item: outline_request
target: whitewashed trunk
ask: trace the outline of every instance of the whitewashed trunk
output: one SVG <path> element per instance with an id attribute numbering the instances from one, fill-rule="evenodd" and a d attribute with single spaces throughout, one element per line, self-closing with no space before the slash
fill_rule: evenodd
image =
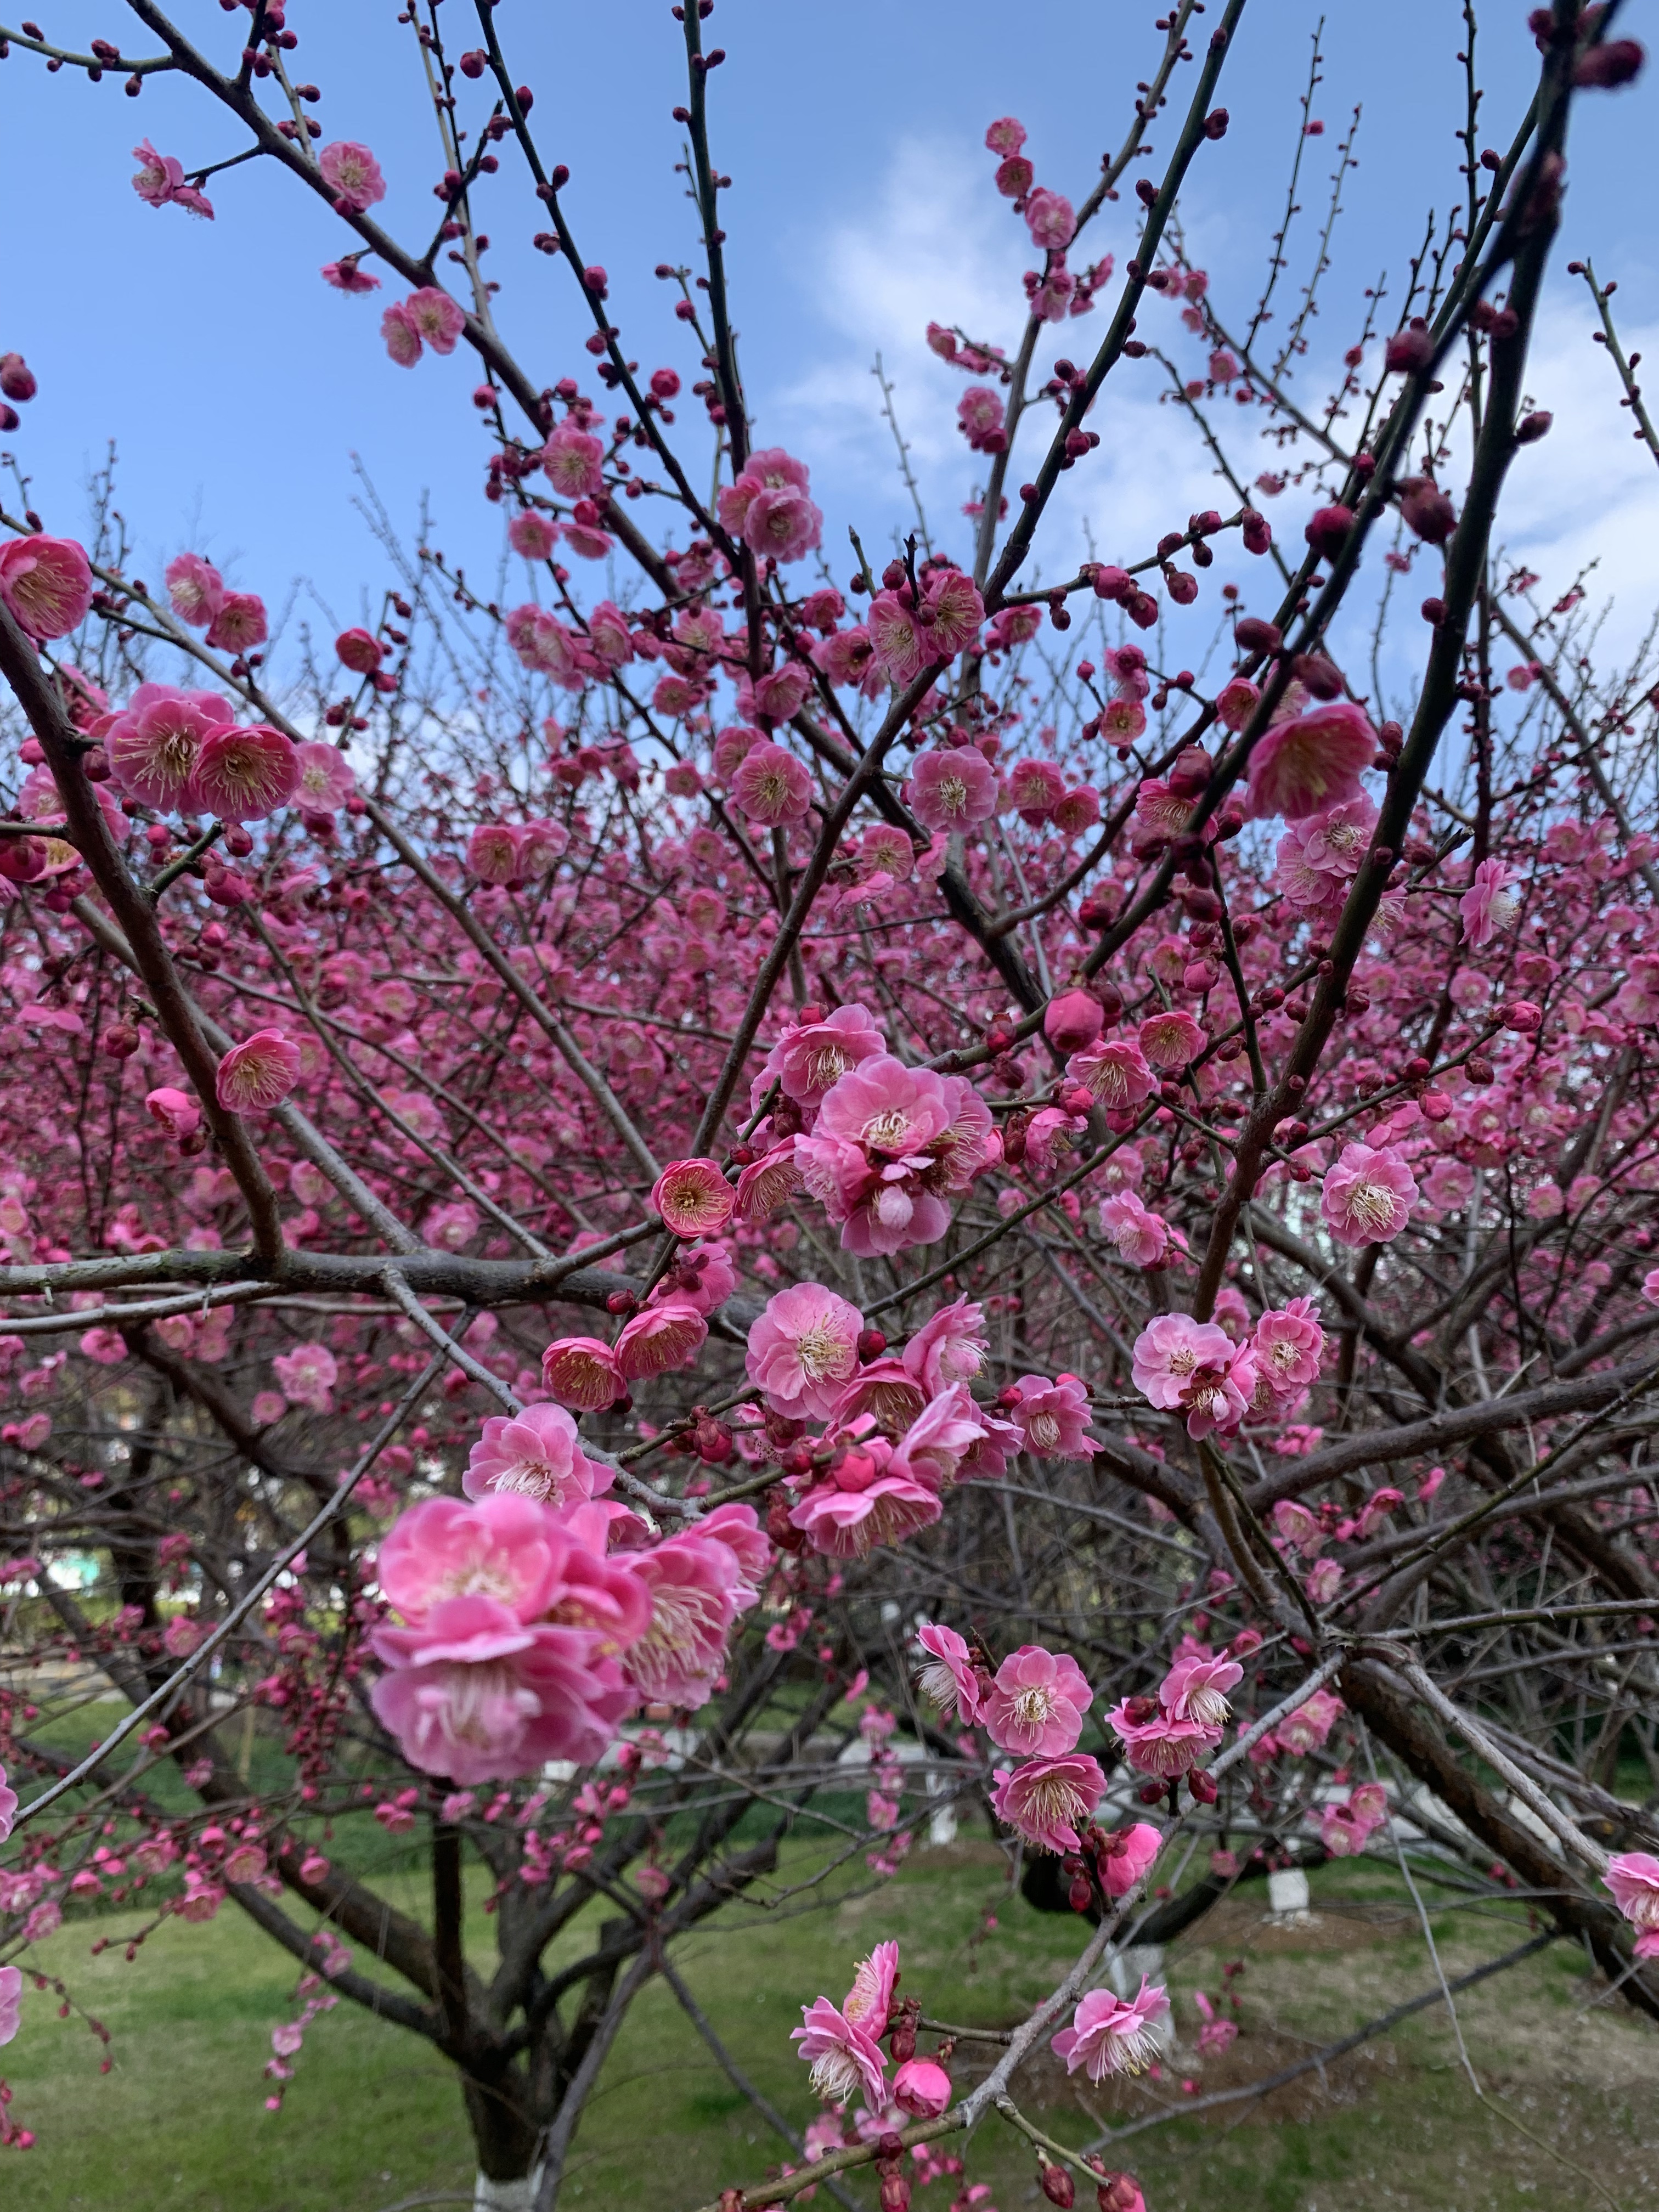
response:
<path id="1" fill-rule="evenodd" d="M 473 2212 L 534 2212 L 534 2200 L 541 2176 L 539 2171 L 527 2177 L 495 2180 L 479 2172 L 476 2176 Z"/>

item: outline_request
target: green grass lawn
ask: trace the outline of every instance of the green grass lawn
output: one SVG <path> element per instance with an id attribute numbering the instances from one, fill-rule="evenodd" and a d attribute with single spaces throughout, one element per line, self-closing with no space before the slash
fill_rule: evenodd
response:
<path id="1" fill-rule="evenodd" d="M 270 2028 L 289 2014 L 292 1964 L 228 1906 L 206 1928 L 168 1921 L 129 1966 L 118 1944 L 89 1959 L 90 1942 L 136 1925 L 118 1914 L 80 1919 L 41 1948 L 41 1959 L 112 2032 L 111 2073 L 82 2021 L 31 1990 L 4 2068 L 37 2148 L 0 2155 L 0 2207 L 31 2212 L 381 2212 L 409 2197 L 469 2187 L 471 2163 L 459 2095 L 446 2068 L 419 2042 L 345 2004 L 313 2026 L 281 2112 L 263 2109 Z M 1659 2208 L 1659 2033 L 1601 1994 L 1582 1954 L 1562 1944 L 1459 1999 L 1459 2021 L 1480 2081 L 1502 2108 L 1477 2101 L 1462 2069 L 1443 2006 L 1267 2101 L 1143 2132 L 1115 2159 L 1140 2174 L 1152 2212 L 1505 2212 L 1612 2203 L 1626 2212 Z M 678 1948 L 679 1968 L 738 2062 L 799 2126 L 813 2109 L 787 2038 L 804 2000 L 842 1993 L 856 1959 L 887 1934 L 901 1938 L 905 1987 L 936 2017 L 1003 2026 L 1019 2020 L 1073 1954 L 1080 1927 L 1068 1917 L 1040 1916 L 1006 1893 L 996 1855 L 983 1842 L 916 1854 L 893 1884 L 827 1903 L 817 1887 L 781 1898 L 771 1911 L 732 1908 Z M 1081 2144 L 1103 2123 L 1182 2103 L 1184 2080 L 1210 2089 L 1269 2072 L 1434 1981 L 1419 1926 L 1389 1869 L 1362 1861 L 1315 1875 L 1315 1921 L 1304 1930 L 1266 1927 L 1259 1890 L 1220 1907 L 1167 1960 L 1182 2045 L 1157 2084 L 1084 2101 L 1046 2059 L 1018 2085 L 1022 2104 L 1060 2137 Z M 783 2149 L 731 2086 L 667 1990 L 658 1984 L 636 2005 L 583 2123 L 565 2205 L 676 2212 L 763 2174 Z M 1000 2212 L 1042 2205 L 1029 2153 L 994 2116 L 966 2148 L 968 2179 L 988 2184 Z M 1511 1947 L 1525 1935 L 1523 1911 L 1438 1911 L 1433 1923 L 1449 1975 Z M 1243 2035 L 1224 2058 L 1197 2063 L 1193 1990 L 1217 1991 L 1227 1961 L 1242 1960 Z M 780 1892 L 800 1884 L 815 1864 L 805 1845 L 787 1860 Z M 921 2212 L 946 2212 L 951 2183 L 916 2191 Z M 477 1957 L 487 1961 L 488 1923 L 477 1919 Z M 988 1907 L 999 1925 L 975 1942 Z"/>

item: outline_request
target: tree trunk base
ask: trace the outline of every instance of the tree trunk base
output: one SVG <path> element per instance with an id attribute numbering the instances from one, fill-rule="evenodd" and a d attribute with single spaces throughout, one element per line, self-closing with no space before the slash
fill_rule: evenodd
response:
<path id="1" fill-rule="evenodd" d="M 539 2168 L 532 2175 L 509 2179 L 494 2179 L 479 2171 L 476 2176 L 472 2212 L 533 2212 L 535 2198 L 541 2175 Z"/>

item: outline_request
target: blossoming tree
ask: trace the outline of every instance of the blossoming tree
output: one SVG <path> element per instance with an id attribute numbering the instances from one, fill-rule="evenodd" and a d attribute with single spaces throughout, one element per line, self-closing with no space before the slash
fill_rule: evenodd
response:
<path id="1" fill-rule="evenodd" d="M 556 2203 L 586 2099 L 637 1992 L 732 1900 L 787 1893 L 799 1847 L 850 1753 L 864 1761 L 864 1826 L 825 1816 L 833 1851 L 890 1873 L 911 1846 L 926 1788 L 973 1799 L 1029 1856 L 1028 1893 L 1089 1926 L 1054 1993 L 961 2094 L 894 1946 L 803 2009 L 802 2055 L 827 2110 L 801 2130 L 767 2109 L 799 2163 L 720 2203 L 769 2204 L 874 2163 L 884 2204 L 988 2109 L 1030 2137 L 1054 2203 L 1135 2212 L 1138 2185 L 1037 2131 L 1009 2094 L 1040 2038 L 1096 2083 L 1152 2058 L 1169 2002 L 1104 1985 L 1118 1948 L 1189 1924 L 1235 1883 L 1298 1857 L 1432 1849 L 1497 1896 L 1520 1883 L 1635 2005 L 1659 2017 L 1659 1842 L 1652 1815 L 1620 1791 L 1619 1758 L 1659 1770 L 1653 1736 L 1659 1558 L 1644 1453 L 1658 1381 L 1652 666 L 1595 672 L 1581 592 L 1545 604 L 1493 551 L 1499 501 L 1550 418 L 1526 398 L 1535 313 L 1560 231 L 1569 125 L 1640 67 L 1640 49 L 1571 0 L 1534 12 L 1537 93 L 1506 149 L 1482 149 L 1399 305 L 1353 333 L 1338 394 L 1311 402 L 1294 380 L 1322 247 L 1287 341 L 1191 264 L 1176 204 L 1227 132 L 1223 84 L 1246 1 L 1177 0 L 1125 136 L 1075 203 L 1011 118 L 985 133 L 1037 264 L 1005 335 L 928 326 L 985 479 L 951 550 L 917 528 L 879 568 L 831 558 L 807 463 L 758 441 L 732 338 L 709 1 L 675 9 L 697 271 L 663 264 L 671 306 L 644 374 L 579 226 L 580 183 L 545 153 L 510 9 L 414 4 L 398 19 L 444 141 L 432 235 L 402 243 L 382 225 L 380 162 L 350 139 L 324 142 L 283 5 L 198 41 L 149 0 L 128 0 L 139 55 L 0 30 L 12 68 L 192 84 L 233 152 L 137 154 L 139 196 L 163 214 L 234 215 L 213 178 L 250 157 L 321 197 L 343 227 L 335 287 L 395 362 L 474 355 L 523 599 L 484 599 L 429 545 L 389 571 L 378 623 L 287 653 L 260 599 L 181 548 L 158 584 L 105 503 L 92 528 L 4 512 L 0 670 L 18 740 L 1 830 L 0 2042 L 25 2025 L 31 1952 L 69 1908 L 150 1899 L 166 1916 L 250 1915 L 300 1969 L 295 2018 L 276 2026 L 276 2106 L 317 2012 L 343 1996 L 424 2038 L 454 2064 L 478 2151 L 478 2203 Z M 1072 564 L 1057 496 L 1113 436 L 1113 398 L 1156 376 L 1229 487 L 1156 543 Z M 485 275 L 484 208 L 519 189 L 591 322 L 580 375 L 518 349 Z M 429 1911 L 395 1909 L 363 1841 L 408 1836 Z M 1658 460 L 1609 287 L 1571 264 Z M 78 1760 L 50 1727 L 87 1685 L 123 1709 Z M 1177 1845 L 1207 1838 L 1206 1871 L 1149 1905 Z M 0 359 L 9 434 L 36 383 L 21 353 Z M 488 1899 L 497 1948 L 487 1969 L 464 1933 L 468 1893 Z M 1267 428 L 1276 466 L 1253 475 L 1243 429 Z"/>

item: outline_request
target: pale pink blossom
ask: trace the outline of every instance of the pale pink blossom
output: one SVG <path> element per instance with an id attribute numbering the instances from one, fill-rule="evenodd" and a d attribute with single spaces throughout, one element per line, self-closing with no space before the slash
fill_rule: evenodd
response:
<path id="1" fill-rule="evenodd" d="M 1324 1346 L 1324 1334 L 1312 1299 L 1299 1297 L 1290 1301 L 1285 1310 L 1271 1309 L 1262 1314 L 1256 1324 L 1252 1344 L 1258 1373 L 1265 1377 L 1274 1394 L 1283 1399 L 1293 1399 L 1317 1381 Z"/>
<path id="2" fill-rule="evenodd" d="M 1107 1989 L 1088 1991 L 1077 2005 L 1071 2027 L 1049 2039 L 1051 2050 L 1065 2062 L 1069 2075 L 1083 2069 L 1097 2085 L 1113 2075 L 1137 2075 L 1155 2060 L 1160 2044 L 1152 2029 L 1169 2011 L 1168 1997 L 1162 1985 L 1151 1985 L 1144 1974 L 1139 1990 L 1133 2000 L 1123 2000 Z"/>
<path id="3" fill-rule="evenodd" d="M 1604 1881 L 1620 1913 L 1643 1936 L 1659 1931 L 1659 1857 L 1644 1851 L 1613 1854 L 1608 1862 Z"/>
<path id="4" fill-rule="evenodd" d="M 1103 1848 L 1097 1856 L 1096 1865 L 1108 1897 L 1116 1900 L 1132 1893 L 1144 1880 L 1161 1850 L 1163 1839 L 1158 1831 L 1146 1822 L 1135 1822 L 1125 1829 L 1109 1833 Z"/>
<path id="5" fill-rule="evenodd" d="M 1316 1606 L 1329 1605 L 1344 1579 L 1344 1571 L 1334 1559 L 1321 1559 L 1309 1569 L 1304 1583 L 1310 1597 Z"/>
<path id="6" fill-rule="evenodd" d="M 1158 1690 L 1159 1701 L 1171 1718 L 1179 1721 L 1194 1721 L 1205 1727 L 1220 1727 L 1231 1716 L 1225 1692 L 1243 1679 L 1243 1668 L 1230 1658 L 1203 1656 L 1180 1659 L 1170 1669 Z"/>
<path id="7" fill-rule="evenodd" d="M 651 1603 L 650 1622 L 644 1634 L 628 1649 L 624 1662 L 627 1674 L 641 1699 L 696 1710 L 707 1702 L 723 1661 L 726 1638 L 738 1613 L 752 1599 L 734 1552 L 722 1541 L 703 1540 L 695 1529 L 629 1557 L 634 1572 L 645 1583 Z"/>
<path id="8" fill-rule="evenodd" d="M 5 1768 L 0 1765 L 0 1842 L 4 1842 L 10 1834 L 18 1802 L 16 1793 L 8 1784 Z"/>
<path id="9" fill-rule="evenodd" d="M 1377 818 L 1377 808 L 1363 794 L 1310 815 L 1297 824 L 1302 835 L 1302 854 L 1307 866 L 1330 878 L 1346 879 L 1356 874 L 1368 848 Z"/>
<path id="10" fill-rule="evenodd" d="M 811 1490 L 788 1515 L 792 1525 L 803 1531 L 817 1551 L 836 1559 L 863 1558 L 875 1547 L 897 1543 L 939 1520 L 943 1510 L 936 1492 L 907 1475 L 878 1473 L 876 1460 L 867 1453 L 849 1453 L 834 1472 L 833 1480 Z M 860 1478 L 858 1487 L 844 1486 L 849 1476 Z"/>
<path id="11" fill-rule="evenodd" d="M 604 448 L 601 441 L 568 422 L 552 432 L 540 454 L 544 471 L 556 493 L 573 501 L 583 498 L 601 501 L 606 495 L 603 468 Z"/>
<path id="12" fill-rule="evenodd" d="M 840 1078 L 860 1063 L 887 1051 L 885 1036 L 869 1012 L 861 1004 L 853 1003 L 836 1007 L 823 1020 L 790 1024 L 785 1026 L 751 1087 L 751 1103 L 757 1110 L 775 1080 L 787 1097 L 806 1108 L 816 1107 Z"/>
<path id="13" fill-rule="evenodd" d="M 885 1054 L 867 1059 L 840 1078 L 823 1099 L 814 1133 L 795 1139 L 796 1156 L 808 1189 L 842 1227 L 842 1248 L 865 1257 L 937 1242 L 950 1224 L 945 1196 L 966 1188 L 991 1156 L 989 1111 L 969 1082 L 906 1065 Z"/>
<path id="14" fill-rule="evenodd" d="M 996 811 L 997 786 L 995 773 L 979 749 L 971 746 L 925 752 L 915 759 L 905 790 L 906 801 L 925 828 L 937 831 L 966 831 L 989 818 Z"/>
<path id="15" fill-rule="evenodd" d="M 614 1477 L 611 1467 L 590 1461 L 582 1450 L 575 1424 L 562 1407 L 544 1403 L 527 1405 L 517 1415 L 489 1417 L 483 1421 L 479 1440 L 472 1445 L 462 1483 L 466 1496 L 476 1500 L 492 1492 L 526 1496 L 560 1513 L 609 1489 Z"/>
<path id="16" fill-rule="evenodd" d="M 1361 796 L 1359 776 L 1375 756 L 1377 738 L 1362 708 L 1351 702 L 1340 700 L 1316 705 L 1294 720 L 1276 723 L 1255 743 L 1250 756 L 1247 804 L 1247 818 L 1261 819 L 1279 816 L 1294 821 Z"/>
<path id="17" fill-rule="evenodd" d="M 1316 1556 L 1326 1540 L 1325 1533 L 1318 1517 L 1309 1507 L 1296 1499 L 1280 1499 L 1273 1505 L 1272 1516 L 1275 1528 L 1285 1541 L 1296 1547 L 1306 1559 L 1312 1559 Z"/>
<path id="18" fill-rule="evenodd" d="M 913 603 L 908 585 L 902 592 L 884 590 L 874 597 L 866 620 L 877 659 L 890 682 L 896 687 L 910 684 L 927 667 L 951 660 L 975 641 L 985 616 L 982 598 L 970 579 L 963 570 L 946 567 L 933 569 L 925 579 L 921 603 Z"/>
<path id="19" fill-rule="evenodd" d="M 878 2041 L 886 2032 L 899 1971 L 899 1945 L 891 1940 L 879 1943 L 856 1967 L 852 1985 L 840 2008 L 844 2020 Z"/>
<path id="20" fill-rule="evenodd" d="M 776 744 L 764 738 L 744 755 L 732 781 L 732 799 L 738 808 L 749 819 L 769 827 L 786 826 L 803 820 L 811 810 L 813 785 L 811 773 L 803 762 Z"/>
<path id="21" fill-rule="evenodd" d="M 91 569 L 82 548 L 75 541 L 39 535 L 10 539 L 0 547 L 0 600 L 25 635 L 38 643 L 65 636 L 79 626 L 89 610 L 92 593 Z"/>
<path id="22" fill-rule="evenodd" d="M 465 325 L 465 314 L 458 302 L 447 292 L 438 287 L 426 286 L 411 292 L 402 303 L 403 312 L 417 339 L 440 356 L 453 353 Z"/>
<path id="23" fill-rule="evenodd" d="M 1156 1316 L 1139 1334 L 1133 1349 L 1132 1376 L 1134 1385 L 1153 1406 L 1170 1410 L 1181 1405 L 1194 1376 L 1206 1368 L 1228 1370 L 1237 1351 L 1224 1330 L 1213 1323 L 1201 1323 L 1182 1313 Z"/>
<path id="24" fill-rule="evenodd" d="M 355 775 L 349 763 L 335 745 L 309 740 L 293 748 L 300 777 L 295 796 L 297 804 L 308 813 L 331 813 L 343 806 L 356 787 Z"/>
<path id="25" fill-rule="evenodd" d="M 1105 1778 L 1097 1762 L 1091 1756 L 1073 1753 L 1058 1758 L 1032 1759 L 1013 1770 L 995 1769 L 992 1806 L 998 1819 L 1018 1832 L 1032 1848 L 1058 1854 L 1080 1849 L 1079 1826 L 1087 1824 L 1105 1790 Z"/>
<path id="26" fill-rule="evenodd" d="M 301 1071 L 301 1048 L 278 1029 L 266 1027 L 233 1047 L 220 1060 L 216 1079 L 216 1095 L 221 1107 L 235 1113 L 272 1109 L 289 1096 L 298 1081 Z"/>
<path id="27" fill-rule="evenodd" d="M 1021 1432 L 1024 1448 L 1040 1457 L 1091 1460 L 1099 1442 L 1087 1428 L 1090 1411 L 1086 1388 L 1078 1376 L 1063 1372 L 1052 1383 L 1038 1375 L 1023 1375 L 1012 1387 L 1019 1400 L 1008 1409 Z"/>
<path id="28" fill-rule="evenodd" d="M 1024 1645 L 1004 1660 L 994 1678 L 981 1715 L 991 1741 L 1000 1749 L 1023 1757 L 1055 1758 L 1074 1750 L 1093 1694 L 1077 1662 L 1067 1654 L 1055 1655 L 1039 1646 Z"/>
<path id="29" fill-rule="evenodd" d="M 809 1282 L 793 1285 L 773 1296 L 749 1330 L 745 1365 L 748 1380 L 763 1391 L 773 1411 L 788 1416 L 829 1419 L 845 1386 L 858 1369 L 857 1340 L 865 1325 L 861 1312 L 822 1285 Z"/>
<path id="30" fill-rule="evenodd" d="M 322 176 L 334 191 L 337 212 L 361 214 L 386 198 L 386 187 L 380 167 L 370 149 L 356 142 L 339 141 L 323 146 L 318 156 L 318 165 Z"/>
<path id="31" fill-rule="evenodd" d="M 986 1680 L 972 1663 L 968 1644 L 957 1632 L 940 1624 L 923 1623 L 917 1630 L 916 1643 L 929 1663 L 921 1667 L 916 1678 L 918 1691 L 937 1708 L 942 1719 L 952 1718 L 969 1726 L 981 1718 Z"/>
<path id="32" fill-rule="evenodd" d="M 334 1409 L 331 1392 L 338 1377 L 338 1365 L 334 1355 L 325 1345 L 313 1343 L 301 1345 L 274 1358 L 271 1367 L 286 1401 L 325 1415 Z"/>
<path id="33" fill-rule="evenodd" d="M 1475 867 L 1470 886 L 1459 901 L 1463 939 L 1474 949 L 1483 949 L 1496 934 L 1512 927 L 1519 914 L 1521 902 L 1512 886 L 1520 880 L 1518 872 L 1498 860 L 1486 860 Z"/>
<path id="34" fill-rule="evenodd" d="M 1305 1756 L 1323 1746 L 1344 1707 L 1342 1700 L 1333 1692 L 1321 1688 L 1276 1727 L 1275 1734 L 1280 1745 L 1296 1755 Z"/>
<path id="35" fill-rule="evenodd" d="M 799 2044 L 799 2056 L 810 2063 L 811 2088 L 828 2103 L 842 2106 L 861 2094 L 871 2110 L 881 2111 L 886 2104 L 885 2058 L 872 2036 L 847 2020 L 826 1997 L 802 2008 L 803 2027 L 791 2032 L 791 2039 Z"/>
<path id="36" fill-rule="evenodd" d="M 1337 1162 L 1326 1171 L 1322 1191 L 1322 1217 L 1338 1241 L 1351 1247 L 1390 1241 L 1406 1227 L 1419 1188 L 1402 1154 L 1393 1146 L 1374 1148 L 1358 1142 L 1346 1145 Z"/>
<path id="37" fill-rule="evenodd" d="M 1014 1432 L 1006 1425 L 997 1424 L 976 1404 L 963 1383 L 947 1385 L 916 1413 L 895 1444 L 888 1473 L 906 1475 L 933 1492 L 951 1487 L 963 1468 L 981 1452 L 995 1429 L 1008 1436 Z"/>
<path id="38" fill-rule="evenodd" d="M 0 2046 L 9 2044 L 16 2037 L 21 2023 L 21 2001 L 23 1982 L 21 1971 L 15 1966 L 0 1966 Z"/>
<path id="39" fill-rule="evenodd" d="M 523 1624 L 508 1605 L 484 1595 L 450 1598 L 435 1606 L 420 1628 L 377 1630 L 370 1642 L 386 1668 L 370 1693 L 374 1713 L 398 1739 L 403 1755 L 414 1767 L 465 1785 L 536 1772 L 551 1758 L 588 1764 L 599 1756 L 634 1700 L 614 1658 L 599 1656 L 602 1638 L 588 1630 Z"/>
<path id="40" fill-rule="evenodd" d="M 902 1356 L 903 1365 L 932 1396 L 953 1383 L 970 1382 L 982 1371 L 988 1352 L 988 1343 L 983 1334 L 983 1308 L 978 1304 L 959 1298 L 933 1314 L 906 1344 Z"/>
<path id="41" fill-rule="evenodd" d="M 1163 1264 L 1173 1245 L 1185 1249 L 1185 1237 L 1155 1212 L 1150 1211 L 1134 1191 L 1125 1190 L 1112 1194 L 1100 1202 L 1098 1216 L 1101 1230 L 1127 1263 L 1145 1269 Z"/>

